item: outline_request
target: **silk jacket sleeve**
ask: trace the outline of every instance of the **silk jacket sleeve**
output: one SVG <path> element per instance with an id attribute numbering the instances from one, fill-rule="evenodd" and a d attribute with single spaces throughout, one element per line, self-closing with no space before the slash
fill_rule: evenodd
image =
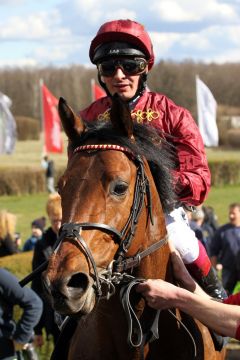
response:
<path id="1" fill-rule="evenodd" d="M 235 293 L 237 294 L 231 295 L 226 299 L 223 300 L 223 301 L 225 304 L 238 305 L 239 307 L 240 303 L 240 293 Z M 240 340 L 240 325 L 239 325 L 236 330 L 235 338 L 238 340 Z"/>
<path id="2" fill-rule="evenodd" d="M 202 138 L 196 124 L 189 111 L 181 107 L 176 106 L 173 102 L 166 98 L 165 99 L 166 111 L 164 115 L 164 121 L 167 125 L 169 121 L 169 133 L 172 137 L 172 142 L 175 147 L 179 165 L 177 169 L 173 173 L 176 190 L 178 196 L 181 201 L 191 205 L 200 205 L 205 200 L 210 188 L 210 180 L 211 178 L 204 147 Z"/>

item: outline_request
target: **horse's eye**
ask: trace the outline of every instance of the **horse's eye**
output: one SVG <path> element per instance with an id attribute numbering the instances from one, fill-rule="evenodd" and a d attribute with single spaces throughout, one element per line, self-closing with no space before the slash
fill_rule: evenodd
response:
<path id="1" fill-rule="evenodd" d="M 128 184 L 124 182 L 114 182 L 116 183 L 112 184 L 110 192 L 112 193 L 110 194 L 121 196 L 125 194 L 128 188 Z"/>

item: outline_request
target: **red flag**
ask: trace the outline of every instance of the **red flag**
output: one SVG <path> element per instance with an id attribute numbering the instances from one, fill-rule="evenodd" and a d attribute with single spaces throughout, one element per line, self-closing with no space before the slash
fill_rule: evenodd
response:
<path id="1" fill-rule="evenodd" d="M 91 82 L 92 90 L 92 100 L 95 101 L 102 97 L 105 97 L 106 96 L 106 92 L 98 85 L 96 84 L 94 79 L 93 78 Z"/>
<path id="2" fill-rule="evenodd" d="M 45 143 L 45 151 L 48 153 L 63 153 L 63 143 L 61 133 L 60 119 L 58 113 L 56 106 L 58 105 L 58 100 L 53 95 L 47 88 L 44 84 L 41 86 L 42 90 L 43 116 L 43 123 Z"/>

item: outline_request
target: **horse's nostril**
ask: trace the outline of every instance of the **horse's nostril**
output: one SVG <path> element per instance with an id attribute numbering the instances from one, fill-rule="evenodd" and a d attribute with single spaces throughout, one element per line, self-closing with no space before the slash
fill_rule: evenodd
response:
<path id="1" fill-rule="evenodd" d="M 77 288 L 81 288 L 84 292 L 87 289 L 89 282 L 87 275 L 86 275 L 82 273 L 77 273 L 72 276 L 67 285 L 68 287 Z"/>

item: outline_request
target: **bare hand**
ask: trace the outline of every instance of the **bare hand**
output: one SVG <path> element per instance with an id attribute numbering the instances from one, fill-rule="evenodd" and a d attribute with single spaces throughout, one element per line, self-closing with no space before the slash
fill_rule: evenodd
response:
<path id="1" fill-rule="evenodd" d="M 153 279 L 155 280 L 150 279 L 143 283 L 137 284 L 136 291 L 142 294 L 142 295 L 146 300 L 149 306 L 155 309 L 166 309 L 171 308 L 176 306 L 175 302 L 177 297 L 178 288 L 172 284 L 162 280 L 158 279 Z"/>

